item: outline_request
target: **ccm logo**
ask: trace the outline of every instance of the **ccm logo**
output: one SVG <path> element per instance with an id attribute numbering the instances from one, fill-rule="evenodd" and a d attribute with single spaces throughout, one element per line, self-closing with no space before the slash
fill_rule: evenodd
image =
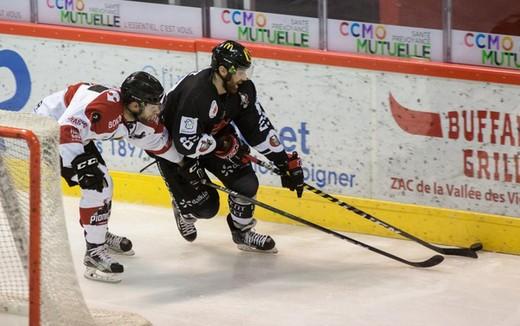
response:
<path id="1" fill-rule="evenodd" d="M 78 164 L 76 168 L 78 169 L 76 170 L 81 170 L 86 167 L 88 166 L 97 165 L 98 163 L 98 162 L 97 158 L 93 157 L 94 158 L 91 158 Z"/>

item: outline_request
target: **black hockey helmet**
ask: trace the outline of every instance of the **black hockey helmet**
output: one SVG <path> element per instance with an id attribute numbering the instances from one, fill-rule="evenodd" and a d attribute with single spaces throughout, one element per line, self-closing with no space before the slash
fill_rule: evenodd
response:
<path id="1" fill-rule="evenodd" d="M 160 82 L 155 77 L 148 73 L 143 71 L 137 71 L 128 76 L 123 82 L 121 86 L 121 91 L 123 102 L 128 103 L 135 101 L 142 103 L 159 104 L 164 94 L 164 90 Z"/>
<path id="2" fill-rule="evenodd" d="M 248 69 L 251 65 L 251 56 L 247 48 L 236 42 L 232 40 L 227 40 L 214 47 L 212 51 L 211 67 L 215 70 L 221 65 L 225 67 L 232 74 L 234 74 L 238 68 L 243 68 Z"/>

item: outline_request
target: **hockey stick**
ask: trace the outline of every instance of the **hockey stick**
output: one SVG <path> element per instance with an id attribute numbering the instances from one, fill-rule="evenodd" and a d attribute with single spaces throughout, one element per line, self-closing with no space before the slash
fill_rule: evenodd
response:
<path id="1" fill-rule="evenodd" d="M 475 243 L 470 246 L 470 248 L 445 248 L 436 246 L 412 235 L 381 220 L 328 194 L 304 182 L 304 187 L 310 191 L 358 215 L 393 232 L 418 243 L 430 249 L 442 254 L 468 257 L 473 258 L 479 258 L 475 251 L 482 250 L 482 243 Z M 279 175 L 280 175 L 280 171 L 272 164 L 262 161 L 255 157 L 248 154 L 244 156 L 251 161 Z"/>
<path id="2" fill-rule="evenodd" d="M 141 173 L 147 169 L 154 164 L 155 164 L 159 161 L 156 160 L 153 160 L 153 161 L 142 168 L 139 172 L 140 173 Z"/>
<path id="3" fill-rule="evenodd" d="M 252 198 L 240 194 L 230 189 L 213 183 L 207 180 L 202 180 L 203 184 L 226 193 L 229 195 L 236 197 L 281 215 L 285 217 L 334 236 L 340 239 L 345 240 L 359 246 L 387 257 L 411 266 L 424 268 L 434 266 L 440 263 L 444 260 L 444 257 L 440 255 L 436 255 L 424 261 L 418 262 L 409 261 L 384 251 L 331 230 L 284 211 L 276 208 Z"/>

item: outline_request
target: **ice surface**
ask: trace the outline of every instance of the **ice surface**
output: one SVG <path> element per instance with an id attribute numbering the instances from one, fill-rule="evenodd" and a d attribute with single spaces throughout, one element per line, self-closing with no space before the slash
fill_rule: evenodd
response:
<path id="1" fill-rule="evenodd" d="M 197 221 L 198 239 L 191 244 L 182 239 L 178 232 L 170 209 L 127 204 L 115 201 L 109 227 L 112 232 L 129 237 L 134 243 L 136 257 L 117 257 L 125 267 L 123 281 L 118 284 L 106 284 L 83 279 L 84 240 L 78 223 L 77 198 L 65 198 L 65 207 L 73 256 L 83 293 L 90 306 L 107 309 L 131 311 L 140 314 L 158 326 L 181 325 L 199 326 L 218 325 L 234 325 L 255 326 L 259 325 L 396 326 L 408 325 L 433 326 L 520 326 L 520 256 L 482 252 L 478 260 L 447 256 L 445 261 L 436 267 L 425 269 L 412 268 L 308 227 L 277 224 L 258 221 L 257 231 L 270 234 L 276 240 L 279 253 L 275 255 L 240 252 L 234 244 L 224 218 Z M 389 239 L 349 233 L 353 238 L 410 260 L 422 260 L 436 253 L 410 241 Z"/>

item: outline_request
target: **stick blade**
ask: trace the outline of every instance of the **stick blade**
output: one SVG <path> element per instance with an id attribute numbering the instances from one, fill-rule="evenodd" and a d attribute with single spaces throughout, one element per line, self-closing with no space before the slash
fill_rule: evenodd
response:
<path id="1" fill-rule="evenodd" d="M 473 250 L 469 248 L 439 248 L 438 252 L 447 255 L 452 255 L 473 258 L 477 259 L 478 257 L 477 253 Z"/>
<path id="2" fill-rule="evenodd" d="M 478 242 L 473 244 L 470 247 L 471 250 L 477 252 L 475 251 L 479 251 L 483 249 L 483 247 L 482 243 Z"/>
<path id="3" fill-rule="evenodd" d="M 435 255 L 425 261 L 412 263 L 411 265 L 415 267 L 426 268 L 435 266 L 443 262 L 444 258 L 443 256 L 439 255 Z"/>

